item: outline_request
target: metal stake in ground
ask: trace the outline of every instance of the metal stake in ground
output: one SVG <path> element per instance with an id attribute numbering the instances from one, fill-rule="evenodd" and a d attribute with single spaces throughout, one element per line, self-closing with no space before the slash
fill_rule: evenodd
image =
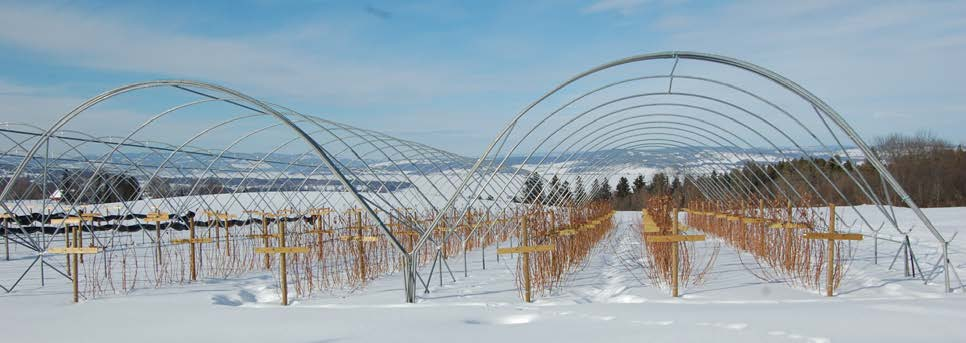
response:
<path id="1" fill-rule="evenodd" d="M 309 247 L 286 247 L 285 236 L 285 220 L 279 220 L 278 224 L 279 234 L 279 247 L 263 247 L 254 249 L 256 253 L 267 254 L 271 254 L 275 253 L 280 255 L 280 273 L 281 295 L 281 303 L 284 307 L 288 305 L 287 288 L 287 254 L 296 253 L 309 253 Z"/>
<path id="2" fill-rule="evenodd" d="M 498 248 L 497 253 L 500 254 L 521 254 L 525 296 L 524 299 L 527 303 L 532 302 L 531 295 L 532 295 L 531 288 L 529 257 L 529 253 L 553 251 L 554 247 L 553 245 L 541 245 L 529 246 L 527 217 L 524 215 L 521 221 L 520 246 L 511 248 Z"/>
<path id="3" fill-rule="evenodd" d="M 829 211 L 830 215 L 828 233 L 810 232 L 805 234 L 803 238 L 810 239 L 823 239 L 827 240 L 827 276 L 826 295 L 830 297 L 833 296 L 834 288 L 835 247 L 838 240 L 863 240 L 862 234 L 846 233 L 837 233 L 835 228 L 836 216 L 835 204 L 829 204 Z"/>

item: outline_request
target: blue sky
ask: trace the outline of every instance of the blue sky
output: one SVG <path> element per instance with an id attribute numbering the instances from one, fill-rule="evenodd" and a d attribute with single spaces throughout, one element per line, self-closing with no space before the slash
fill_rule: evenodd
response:
<path id="1" fill-rule="evenodd" d="M 477 155 L 505 122 L 529 102 L 560 81 L 589 67 L 633 54 L 667 50 L 697 50 L 741 58 L 782 73 L 828 101 L 868 137 L 899 130 L 928 129 L 955 142 L 966 142 L 966 66 L 966 2 L 872 2 L 864 1 L 750 2 L 626 0 L 570 1 L 369 2 L 339 1 L 293 2 L 258 0 L 250 1 L 158 2 L 0 2 L 0 121 L 31 121 L 43 126 L 92 95 L 125 83 L 162 78 L 185 78 L 216 82 L 303 112 L 423 142 L 467 155 Z"/>

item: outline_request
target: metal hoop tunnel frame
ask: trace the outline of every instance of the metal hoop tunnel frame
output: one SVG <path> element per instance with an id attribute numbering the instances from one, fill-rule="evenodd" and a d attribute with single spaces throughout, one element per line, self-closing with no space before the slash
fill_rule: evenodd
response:
<path id="1" fill-rule="evenodd" d="M 670 51 L 627 57 L 586 70 L 565 81 L 532 102 L 508 122 L 476 160 L 425 145 L 307 115 L 210 83 L 182 80 L 164 80 L 130 84 L 95 96 L 63 116 L 47 130 L 23 124 L 24 129 L 0 128 L 0 133 L 12 146 L 0 155 L 22 158 L 0 196 L 0 205 L 9 214 L 16 210 L 9 205 L 15 183 L 34 160 L 43 159 L 46 179 L 49 162 L 76 159 L 95 175 L 106 168 L 134 171 L 152 181 L 164 172 L 182 176 L 218 174 L 222 160 L 243 161 L 251 165 L 230 170 L 244 176 L 226 200 L 243 208 L 272 207 L 265 195 L 248 195 L 250 199 L 241 198 L 241 186 L 256 178 L 270 179 L 270 189 L 296 189 L 295 194 L 280 193 L 286 206 L 336 206 L 332 198 L 321 193 L 310 197 L 302 191 L 313 176 L 332 175 L 350 197 L 349 202 L 361 208 L 404 259 L 405 301 L 414 303 L 417 277 L 428 292 L 429 284 L 420 278 L 416 254 L 430 242 L 440 262 L 440 273 L 446 262 L 438 252 L 455 236 L 464 247 L 477 231 L 514 230 L 516 223 L 473 223 L 468 233 L 460 237 L 455 230 L 444 232 L 440 240 L 432 235 L 437 226 L 458 227 L 473 208 L 489 214 L 535 205 L 514 201 L 528 178 L 538 175 L 558 174 L 560 167 L 583 161 L 583 168 L 561 172 L 564 180 L 588 182 L 618 174 L 630 166 L 608 165 L 610 159 L 626 152 L 665 155 L 672 160 L 663 164 L 709 199 L 742 199 L 751 198 L 802 200 L 805 196 L 792 183 L 800 182 L 825 205 L 834 202 L 818 193 L 816 184 L 792 163 L 790 176 L 779 172 L 775 188 L 764 187 L 758 173 L 729 175 L 729 180 L 699 177 L 718 171 L 728 171 L 734 164 L 725 157 L 705 154 L 709 148 L 748 160 L 766 159 L 766 149 L 748 140 L 761 140 L 780 161 L 802 156 L 839 197 L 871 228 L 871 223 L 812 160 L 812 154 L 783 127 L 750 108 L 714 95 L 674 91 L 674 79 L 705 83 L 733 91 L 783 115 L 827 152 L 831 145 L 843 151 L 846 162 L 855 163 L 833 128 L 839 129 L 862 154 L 881 179 L 906 204 L 941 245 L 947 293 L 950 289 L 949 262 L 946 240 L 846 120 L 821 99 L 785 77 L 757 65 L 732 58 L 698 52 Z M 124 137 L 97 137 L 80 131 L 63 129 L 76 117 L 98 104 L 128 92 L 165 87 L 181 90 L 200 97 L 156 113 Z M 679 60 L 709 63 L 749 72 L 806 102 L 835 142 L 829 145 L 789 110 L 751 90 L 709 77 L 675 74 Z M 213 102 L 238 106 L 243 113 L 205 128 L 181 144 L 138 140 L 133 138 L 143 129 L 171 113 Z M 536 108 L 555 96 L 568 94 L 571 85 L 617 67 L 658 60 L 674 61 L 669 73 L 621 78 L 577 95 L 538 118 Z M 667 91 L 643 92 L 601 100 L 554 125 L 552 119 L 579 102 L 588 102 L 620 86 L 642 81 L 667 82 Z M 220 150 L 196 146 L 196 140 L 225 126 L 258 117 L 272 118 L 275 122 L 237 134 Z M 196 207 L 224 208 L 226 199 L 199 193 L 204 178 L 196 177 L 185 198 L 152 198 L 179 212 Z M 292 133 L 258 157 L 234 156 L 230 151 L 252 137 L 278 128 Z M 902 233 L 890 209 L 862 173 L 845 170 L 845 174 L 896 230 Z M 413 228 L 419 236 L 409 251 L 378 215 L 379 211 Z M 435 215 L 428 225 L 400 213 L 398 207 L 419 207 L 436 214 L 454 213 L 454 217 Z M 22 231 L 13 242 L 42 253 L 53 240 L 39 241 Z M 274 154 L 301 141 L 308 149 L 287 160 L 274 160 Z M 36 155 L 54 140 L 69 147 L 54 158 Z M 88 144 L 109 148 L 102 158 L 90 158 L 80 151 Z M 140 157 L 124 154 L 122 146 L 148 150 L 150 155 Z M 163 160 L 152 172 L 139 162 L 150 157 Z M 772 163 L 753 163 L 749 166 L 760 172 L 776 171 Z M 592 187 L 573 202 L 588 203 L 596 189 Z M 392 190 L 393 181 L 411 184 L 404 193 Z M 198 167 L 184 167 L 177 161 L 189 157 Z M 668 153 L 676 149 L 695 156 L 690 159 Z M 701 116 L 719 118 L 735 128 L 726 127 Z M 538 122 L 528 129 L 521 125 L 526 117 Z M 385 192 L 363 192 L 358 188 L 391 190 Z M 548 202 L 561 201 L 559 193 L 550 195 Z M 267 163 L 277 168 L 261 171 L 258 166 Z M 519 152 L 526 143 L 534 146 L 530 151 Z M 90 179 L 80 193 L 89 192 Z M 38 256 L 43 265 L 58 270 Z M 537 128 L 550 131 L 540 137 Z M 606 130 L 620 123 L 621 130 Z M 297 174 L 302 180 L 294 179 L 286 173 Z M 317 134 L 332 137 L 320 141 Z M 386 161 L 380 167 L 371 161 Z M 523 157 L 511 161 L 513 153 Z"/>

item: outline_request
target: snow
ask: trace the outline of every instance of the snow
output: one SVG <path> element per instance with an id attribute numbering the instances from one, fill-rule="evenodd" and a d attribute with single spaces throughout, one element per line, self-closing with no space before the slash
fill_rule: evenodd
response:
<path id="1" fill-rule="evenodd" d="M 401 275 L 387 275 L 356 291 L 294 300 L 292 306 L 280 307 L 276 276 L 266 272 L 226 280 L 210 279 L 195 284 L 138 290 L 130 294 L 104 297 L 71 305 L 68 281 L 48 275 L 47 287 L 39 287 L 36 273 L 29 274 L 24 287 L 0 297 L 0 310 L 6 318 L 0 322 L 0 336 L 4 342 L 117 342 L 232 341 L 236 342 L 449 341 L 643 342 L 713 341 L 717 342 L 966 341 L 966 295 L 942 293 L 941 277 L 929 284 L 902 275 L 901 269 L 889 271 L 888 264 L 898 245 L 880 240 L 878 266 L 872 262 L 872 240 L 857 242 L 850 270 L 836 297 L 826 298 L 816 290 L 797 289 L 782 283 L 757 280 L 748 269 L 759 268 L 750 258 L 723 244 L 707 283 L 683 289 L 681 298 L 670 298 L 667 290 L 651 284 L 638 263 L 641 247 L 632 224 L 639 219 L 637 213 L 621 212 L 615 217 L 619 227 L 593 250 L 586 264 L 568 276 L 562 286 L 531 304 L 522 303 L 513 282 L 516 259 L 503 256 L 496 262 L 495 246 L 487 249 L 487 269 L 482 271 L 480 250 L 469 253 L 469 277 L 464 277 L 460 255 L 449 260 L 456 283 L 444 272 L 442 287 L 436 273 L 428 294 L 421 294 L 417 304 L 403 304 Z M 947 238 L 962 225 L 966 207 L 925 210 Z M 914 247 L 928 273 L 936 255 L 935 241 L 921 226 L 912 231 Z M 952 259 L 962 276 L 966 270 L 966 243 L 958 240 L 952 242 Z M 0 281 L 18 277 L 22 261 L 0 262 Z M 896 209 L 902 227 L 911 228 L 915 222 L 910 210 Z M 699 250 L 720 243 L 712 240 L 695 245 Z M 857 210 L 872 213 L 876 209 L 864 205 Z M 420 272 L 427 277 L 428 265 Z"/>

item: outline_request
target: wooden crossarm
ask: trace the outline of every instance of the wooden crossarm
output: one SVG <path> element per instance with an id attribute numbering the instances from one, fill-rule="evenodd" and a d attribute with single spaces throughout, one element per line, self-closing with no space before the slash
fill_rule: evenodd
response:
<path id="1" fill-rule="evenodd" d="M 159 213 L 153 212 L 147 214 L 144 220 L 147 222 L 159 222 L 166 221 L 170 220 L 170 215 L 167 213 Z"/>
<path id="2" fill-rule="evenodd" d="M 100 248 L 96 247 L 52 247 L 47 250 L 46 253 L 51 254 L 95 254 L 100 252 Z"/>
<path id="3" fill-rule="evenodd" d="M 745 217 L 741 219 L 743 223 L 750 224 L 755 224 L 766 223 L 769 221 L 768 220 L 760 218 Z"/>
<path id="4" fill-rule="evenodd" d="M 672 243 L 677 242 L 700 241 L 704 241 L 707 237 L 704 235 L 645 235 L 647 242 L 652 243 Z"/>
<path id="5" fill-rule="evenodd" d="M 556 234 L 560 236 L 569 236 L 577 234 L 577 231 L 573 229 L 565 229 L 561 230 L 558 230 Z"/>
<path id="6" fill-rule="evenodd" d="M 334 233 L 334 230 L 326 229 L 322 229 L 318 230 L 310 230 L 304 232 L 307 234 L 330 234 Z"/>
<path id="7" fill-rule="evenodd" d="M 775 223 L 768 225 L 768 228 L 777 229 L 804 229 L 809 227 L 805 224 L 801 223 Z"/>
<path id="8" fill-rule="evenodd" d="M 99 213 L 93 212 L 89 213 L 83 213 L 79 215 L 80 218 L 86 221 L 91 221 L 96 217 L 98 217 L 103 216 Z"/>
<path id="9" fill-rule="evenodd" d="M 809 232 L 804 234 L 804 238 L 809 239 L 837 240 L 862 240 L 863 238 L 862 234 L 852 233 L 838 233 L 816 232 Z"/>
<path id="10" fill-rule="evenodd" d="M 275 233 L 271 233 L 269 234 L 256 234 L 246 235 L 247 238 L 254 239 L 275 238 L 281 238 L 281 234 Z"/>
<path id="11" fill-rule="evenodd" d="M 188 244 L 193 243 L 197 244 L 202 243 L 212 243 L 212 239 L 210 238 L 196 238 L 194 239 L 175 239 L 171 240 L 171 243 L 176 245 L 183 244 Z"/>
<path id="12" fill-rule="evenodd" d="M 51 219 L 49 224 L 56 225 L 80 224 L 81 218 L 80 217 L 68 217 L 64 218 Z"/>
<path id="13" fill-rule="evenodd" d="M 237 218 L 237 215 L 231 214 L 226 214 L 222 213 L 224 214 L 218 214 L 216 217 L 221 220 L 225 220 L 225 221 Z"/>
<path id="14" fill-rule="evenodd" d="M 310 249 L 307 247 L 258 247 L 254 249 L 256 254 L 275 254 L 300 253 L 308 253 Z"/>
<path id="15" fill-rule="evenodd" d="M 339 239 L 343 241 L 357 241 L 361 240 L 363 242 L 377 242 L 382 237 L 378 236 L 357 236 L 347 235 L 345 236 L 340 236 Z"/>
<path id="16" fill-rule="evenodd" d="M 555 247 L 554 245 L 537 245 L 533 246 L 525 246 L 506 248 L 499 248 L 497 251 L 498 254 L 510 254 L 523 253 L 542 252 L 553 251 Z"/>

